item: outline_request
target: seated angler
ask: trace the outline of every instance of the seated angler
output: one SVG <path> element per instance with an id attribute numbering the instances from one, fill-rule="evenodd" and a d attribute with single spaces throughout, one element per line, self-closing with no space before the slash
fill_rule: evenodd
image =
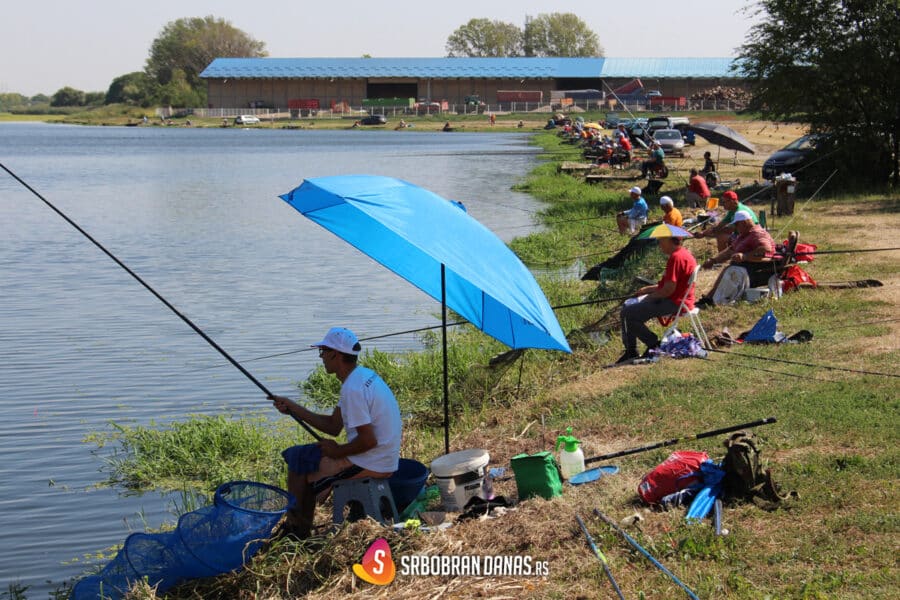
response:
<path id="1" fill-rule="evenodd" d="M 330 415 L 317 414 L 283 396 L 272 396 L 273 403 L 280 412 L 290 415 L 333 437 L 345 429 L 348 441 L 342 445 L 331 439 L 324 439 L 316 443 L 288 448 L 282 454 L 288 466 L 288 489 L 297 499 L 296 507 L 288 512 L 284 533 L 291 533 L 301 539 L 309 537 L 313 522 L 316 500 L 326 498 L 333 483 L 340 479 L 388 478 L 397 470 L 399 462 L 402 423 L 397 402 L 389 387 L 374 371 L 356 364 L 361 347 L 356 337 L 350 330 L 336 327 L 330 330 L 322 341 L 316 344 L 326 372 L 335 375 L 341 382 L 339 402 Z"/>
<path id="2" fill-rule="evenodd" d="M 770 234 L 759 225 L 753 222 L 751 214 L 745 211 L 737 211 L 732 222 L 733 226 L 737 232 L 737 236 L 727 248 L 703 263 L 701 268 L 710 269 L 715 265 L 731 261 L 732 266 L 738 266 L 746 271 L 750 287 L 754 287 L 765 284 L 774 272 L 772 258 L 775 252 L 775 244 Z M 714 305 L 714 295 L 727 270 L 720 273 L 710 291 L 697 302 L 697 306 L 702 308 Z"/>
<path id="3" fill-rule="evenodd" d="M 722 204 L 727 210 L 721 221 L 710 229 L 700 232 L 694 234 L 694 238 L 715 237 L 717 242 L 717 251 L 721 252 L 729 247 L 735 233 L 734 218 L 738 211 L 742 211 L 749 214 L 754 224 L 758 224 L 758 218 L 754 211 L 739 201 L 736 193 L 729 190 L 722 195 Z"/>
<path id="4" fill-rule="evenodd" d="M 639 357 L 637 349 L 637 340 L 643 342 L 648 349 L 643 356 L 648 356 L 651 349 L 659 348 L 660 340 L 644 323 L 651 318 L 676 314 L 684 299 L 686 309 L 693 309 L 693 287 L 689 283 L 696 267 L 696 260 L 687 248 L 683 247 L 681 238 L 659 238 L 659 248 L 668 258 L 663 277 L 657 284 L 643 287 L 637 290 L 633 295 L 639 300 L 626 302 L 621 311 L 621 333 L 625 352 L 616 362 L 625 363 Z"/>
<path id="5" fill-rule="evenodd" d="M 630 189 L 630 196 L 633 202 L 631 210 L 621 212 L 617 214 L 617 225 L 620 234 L 628 234 L 633 235 L 639 231 L 642 226 L 646 223 L 649 209 L 645 199 L 642 196 L 642 189 L 636 186 Z"/>

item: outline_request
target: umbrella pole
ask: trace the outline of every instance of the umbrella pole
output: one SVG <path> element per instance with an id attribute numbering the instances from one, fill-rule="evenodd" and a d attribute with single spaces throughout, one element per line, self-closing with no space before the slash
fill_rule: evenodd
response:
<path id="1" fill-rule="evenodd" d="M 445 454 L 449 454 L 449 390 L 448 367 L 447 336 L 447 318 L 446 285 L 445 266 L 442 262 L 441 267 L 441 293 L 442 315 L 442 344 L 443 366 L 443 394 Z"/>

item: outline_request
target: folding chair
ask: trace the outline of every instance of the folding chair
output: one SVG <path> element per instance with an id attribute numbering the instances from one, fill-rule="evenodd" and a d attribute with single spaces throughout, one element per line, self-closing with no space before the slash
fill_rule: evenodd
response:
<path id="1" fill-rule="evenodd" d="M 702 343 L 705 349 L 711 349 L 712 347 L 700 319 L 700 312 L 699 308 L 694 308 L 687 311 L 685 303 L 687 296 L 694 290 L 698 272 L 700 271 L 701 265 L 697 264 L 689 280 L 687 292 L 674 316 L 674 321 L 664 334 L 662 339 L 668 337 L 676 328 L 681 317 L 686 315 L 689 319 L 694 333 Z"/>

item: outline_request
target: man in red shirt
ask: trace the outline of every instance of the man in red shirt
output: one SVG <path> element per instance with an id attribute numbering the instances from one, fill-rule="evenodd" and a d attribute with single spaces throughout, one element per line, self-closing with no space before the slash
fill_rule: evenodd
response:
<path id="1" fill-rule="evenodd" d="M 694 308 L 694 298 L 693 287 L 688 284 L 697 264 L 696 260 L 687 248 L 683 247 L 681 238 L 659 238 L 659 248 L 668 258 L 664 274 L 658 284 L 642 287 L 634 293 L 638 300 L 626 302 L 621 312 L 621 331 L 625 352 L 617 362 L 622 363 L 639 357 L 637 350 L 638 339 L 648 347 L 644 355 L 649 355 L 649 351 L 658 347 L 660 343 L 659 337 L 644 324 L 650 318 L 676 314 L 683 299 L 687 310 Z"/>
<path id="2" fill-rule="evenodd" d="M 688 206 L 693 207 L 706 207 L 707 200 L 710 196 L 710 192 L 704 177 L 700 175 L 696 168 L 690 169 L 690 177 L 687 191 L 685 197 Z"/>
<path id="3" fill-rule="evenodd" d="M 742 266 L 747 272 L 750 287 L 764 285 L 770 276 L 775 273 L 772 260 L 775 250 L 775 242 L 769 233 L 759 225 L 754 223 L 751 214 L 744 210 L 738 210 L 730 224 L 735 228 L 737 236 L 726 249 L 704 262 L 701 268 L 710 269 L 716 264 L 722 264 L 730 260 L 733 265 Z M 713 297 L 726 271 L 723 270 L 718 276 L 709 293 L 703 296 L 698 303 L 699 308 L 704 308 L 714 305 Z"/>

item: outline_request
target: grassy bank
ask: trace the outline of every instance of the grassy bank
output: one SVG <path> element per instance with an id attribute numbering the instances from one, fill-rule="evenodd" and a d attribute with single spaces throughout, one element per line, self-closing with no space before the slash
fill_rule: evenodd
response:
<path id="1" fill-rule="evenodd" d="M 490 359 L 506 349 L 471 329 L 460 328 L 451 335 L 452 449 L 487 448 L 493 465 L 508 465 L 513 454 L 550 449 L 558 434 L 571 424 L 589 456 L 773 415 L 779 423 L 758 429 L 764 459 L 784 488 L 798 491 L 801 500 L 770 514 L 751 504 L 727 507 L 723 518 L 729 535 L 715 538 L 709 525 L 687 526 L 682 511 L 652 514 L 639 505 L 635 491 L 639 478 L 669 454 L 665 449 L 619 459 L 620 474 L 590 485 L 567 489 L 561 499 L 526 501 L 498 520 L 465 522 L 440 533 L 388 532 L 367 523 L 354 524 L 323 540 L 301 544 L 281 542 L 254 559 L 245 572 L 187 584 L 169 594 L 174 598 L 431 597 L 610 598 L 609 585 L 574 521 L 574 514 L 583 516 L 627 597 L 677 598 L 683 593 L 590 514 L 595 506 L 616 520 L 639 511 L 645 520 L 629 532 L 702 598 L 890 598 L 900 583 L 895 559 L 898 519 L 898 380 L 874 373 L 897 374 L 900 252 L 822 255 L 806 268 L 817 281 L 828 282 L 875 278 L 885 282 L 885 288 L 802 291 L 772 302 L 715 308 L 701 314 L 707 330 L 729 329 L 734 335 L 749 328 L 769 307 L 774 309 L 785 334 L 808 328 L 816 336 L 810 344 L 741 347 L 700 360 L 669 360 L 653 365 L 603 370 L 620 352 L 614 302 L 557 311 L 564 330 L 572 333 L 573 355 L 528 350 L 518 361 L 490 367 Z M 278 449 L 305 437 L 286 420 L 275 424 L 258 416 L 198 417 L 169 427 L 118 427 L 93 439 L 118 449 L 108 470 L 112 480 L 141 488 L 153 484 L 181 490 L 185 482 L 204 492 L 226 480 L 247 477 L 284 484 Z M 622 278 L 599 286 L 553 272 L 580 260 L 587 267 L 624 243 L 615 233 L 611 213 L 627 204 L 624 185 L 592 187 L 557 171 L 555 161 L 573 152 L 550 134 L 537 139 L 554 160 L 538 167 L 518 187 L 548 203 L 540 216 L 546 230 L 513 242 L 512 246 L 529 264 L 547 270 L 540 280 L 552 305 L 616 296 L 633 289 L 632 275 L 657 276 L 663 263 L 657 252 L 627 269 Z M 548 578 L 476 578 L 402 577 L 383 590 L 354 580 L 349 569 L 377 536 L 386 536 L 395 557 L 411 554 L 524 554 L 549 563 Z M 791 222 L 776 222 L 775 229 L 800 229 L 802 241 L 816 243 L 820 249 L 877 248 L 896 245 L 889 233 L 900 229 L 900 200 L 894 196 L 822 197 L 802 208 Z M 402 454 L 427 462 L 441 453 L 439 352 L 430 337 L 425 352 L 397 357 L 373 351 L 362 361 L 378 369 L 396 392 L 406 419 Z M 317 371 L 301 386 L 309 400 L 326 407 L 335 401 L 336 382 Z M 721 440 L 713 438 L 680 445 L 722 457 Z M 687 243 L 698 259 L 713 253 L 712 242 L 698 239 Z M 500 494 L 516 496 L 513 480 L 495 484 Z M 768 136 L 765 124 L 746 123 L 747 129 Z M 705 291 L 715 273 L 704 273 L 699 287 Z M 136 597 L 155 597 L 151 589 L 140 588 Z M 331 513 L 323 507 L 317 520 L 327 522 Z M 580 334 L 581 330 L 608 334 L 596 336 Z"/>

